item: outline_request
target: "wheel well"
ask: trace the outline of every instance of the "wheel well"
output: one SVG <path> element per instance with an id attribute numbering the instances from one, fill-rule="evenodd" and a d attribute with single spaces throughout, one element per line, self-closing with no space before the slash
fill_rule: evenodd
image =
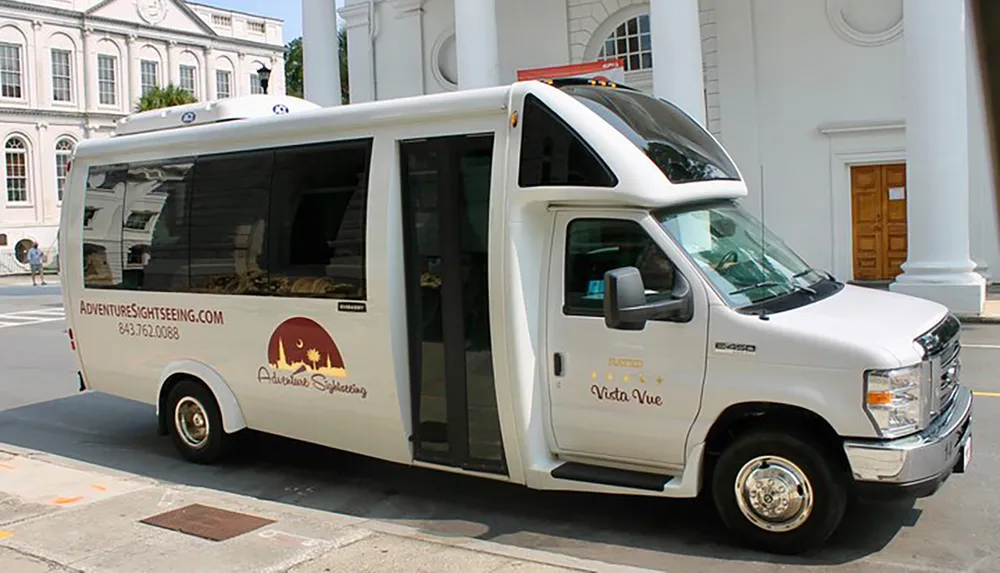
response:
<path id="1" fill-rule="evenodd" d="M 769 403 L 744 403 L 731 406 L 720 415 L 709 431 L 706 440 L 705 457 L 710 460 L 717 458 L 728 445 L 747 432 L 764 429 L 787 433 L 804 434 L 812 437 L 838 462 L 845 471 L 849 471 L 849 464 L 842 445 L 842 439 L 825 419 L 814 412 L 800 407 L 783 404 Z"/>
<path id="2" fill-rule="evenodd" d="M 211 393 L 211 388 L 197 377 L 184 373 L 175 373 L 168 377 L 164 382 L 161 387 L 158 399 L 158 433 L 166 436 L 168 432 L 167 423 L 166 401 L 172 390 L 181 382 L 185 380 L 189 380 L 197 383 L 203 386 Z"/>

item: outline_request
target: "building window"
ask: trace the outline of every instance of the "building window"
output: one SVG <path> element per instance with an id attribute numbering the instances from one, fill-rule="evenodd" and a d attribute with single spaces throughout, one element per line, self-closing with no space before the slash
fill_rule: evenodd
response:
<path id="1" fill-rule="evenodd" d="M 57 192 L 59 202 L 63 200 L 69 169 L 71 156 L 74 148 L 74 144 L 72 140 L 66 138 L 58 140 L 55 150 L 56 168 Z"/>
<path id="2" fill-rule="evenodd" d="M 5 144 L 6 182 L 7 200 L 10 203 L 24 203 L 28 201 L 27 143 L 21 137 L 11 137 Z"/>
<path id="3" fill-rule="evenodd" d="M 110 55 L 99 54 L 98 57 L 98 77 L 99 101 L 101 105 L 117 105 L 117 58 Z"/>
<path id="4" fill-rule="evenodd" d="M 259 21 L 247 21 L 246 25 L 247 29 L 250 33 L 261 34 L 266 34 L 266 26 L 265 22 Z"/>
<path id="5" fill-rule="evenodd" d="M 99 208 L 91 207 L 85 207 L 85 210 L 83 220 L 83 224 L 84 228 L 88 229 L 92 228 L 92 223 L 95 216 L 99 210 Z"/>
<path id="6" fill-rule="evenodd" d="M 146 60 L 141 60 L 141 91 L 143 96 L 147 95 L 152 90 L 159 85 L 158 72 L 158 62 Z"/>
<path id="7" fill-rule="evenodd" d="M 69 51 L 57 49 L 51 50 L 52 70 L 52 88 L 53 100 L 57 102 L 72 102 L 72 67 L 71 63 L 72 53 Z"/>
<path id="8" fill-rule="evenodd" d="M 145 231 L 149 223 L 152 220 L 156 213 L 152 212 L 138 211 L 130 213 L 124 225 L 124 229 Z"/>
<path id="9" fill-rule="evenodd" d="M 621 58 L 624 62 L 626 71 L 632 71 L 652 69 L 651 35 L 649 18 L 648 13 L 631 19 L 620 25 L 606 40 L 599 54 L 598 58 Z"/>
<path id="10" fill-rule="evenodd" d="M 194 96 L 195 94 L 197 85 L 196 82 L 196 69 L 194 66 L 180 65 L 180 88 Z"/>
<path id="11" fill-rule="evenodd" d="M 222 99 L 231 97 L 231 80 L 232 76 L 230 71 L 222 70 L 217 70 L 216 74 L 217 84 L 217 95 L 219 99 Z"/>
<path id="12" fill-rule="evenodd" d="M 259 74 L 253 72 L 250 76 L 250 90 L 251 94 L 265 94 L 264 90 L 261 84 Z"/>
<path id="13" fill-rule="evenodd" d="M 21 61 L 21 49 L 18 45 L 6 43 L 0 43 L 0 96 L 7 98 L 15 98 L 19 99 L 23 97 L 22 88 Z"/>

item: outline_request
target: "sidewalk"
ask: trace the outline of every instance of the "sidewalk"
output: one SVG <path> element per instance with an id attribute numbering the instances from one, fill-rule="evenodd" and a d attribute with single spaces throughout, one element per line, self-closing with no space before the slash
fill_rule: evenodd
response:
<path id="1" fill-rule="evenodd" d="M 441 537 L 391 523 L 314 510 L 194 487 L 177 485 L 0 444 L 0 570 L 4 573 L 80 572 L 165 573 L 285 572 L 294 573 L 358 572 L 555 573 L 588 571 L 633 572 L 646 571 L 463 537 Z M 143 522 L 164 514 L 172 523 L 147 524 Z"/>

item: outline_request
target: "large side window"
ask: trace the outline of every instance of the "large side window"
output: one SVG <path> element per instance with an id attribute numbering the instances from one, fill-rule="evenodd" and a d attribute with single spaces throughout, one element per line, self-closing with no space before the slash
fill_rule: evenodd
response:
<path id="1" fill-rule="evenodd" d="M 173 159 L 166 162 L 130 165 L 125 200 L 123 239 L 124 265 L 124 288 L 135 290 L 170 292 L 183 292 L 189 289 L 189 206 L 194 166 L 194 159 Z"/>
<path id="2" fill-rule="evenodd" d="M 647 303 L 669 298 L 674 282 L 675 267 L 641 226 L 634 221 L 622 219 L 602 219 L 580 218 L 572 221 L 567 228 L 564 292 L 564 313 L 570 315 L 603 316 L 604 274 L 616 268 L 632 266 L 639 269 L 646 291 Z"/>
<path id="3" fill-rule="evenodd" d="M 199 157 L 196 163 L 190 211 L 190 287 L 193 292 L 248 295 L 268 293 L 267 250 L 267 223 L 269 215 L 269 198 L 272 180 L 274 151 L 252 151 Z"/>
<path id="4" fill-rule="evenodd" d="M 126 189 L 127 167 L 123 165 L 92 166 L 88 172 L 85 196 L 83 239 L 82 243 L 84 284 L 88 288 L 116 288 L 121 285 L 123 277 L 122 235 L 123 219 L 122 208 Z"/>
<path id="5" fill-rule="evenodd" d="M 525 99 L 520 162 L 519 167 L 519 186 L 526 187 L 553 185 L 564 186 L 612 187 L 617 186 L 617 179 L 610 169 L 580 136 L 535 96 L 528 94 Z"/>
<path id="6" fill-rule="evenodd" d="M 270 281 L 272 293 L 276 295 L 364 300 L 366 296 L 365 257 L 367 192 L 371 150 L 370 140 L 322 144 L 284 149 L 276 153 L 271 215 L 270 242 Z"/>

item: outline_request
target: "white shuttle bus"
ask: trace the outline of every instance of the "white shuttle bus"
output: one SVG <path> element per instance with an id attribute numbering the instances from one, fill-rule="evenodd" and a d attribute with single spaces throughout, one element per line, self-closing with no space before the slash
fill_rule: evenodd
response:
<path id="1" fill-rule="evenodd" d="M 681 498 L 710 494 L 723 521 L 741 542 L 773 552 L 795 552 L 818 546 L 839 526 L 847 499 L 931 496 L 951 474 L 964 472 L 970 458 L 972 393 L 959 383 L 960 322 L 941 305 L 912 297 L 847 285 L 811 267 L 739 205 L 748 190 L 731 157 L 710 134 L 677 107 L 627 87 L 584 80 L 520 82 L 501 87 L 328 108 L 299 100 L 261 95 L 145 113 L 124 119 L 115 138 L 82 142 L 74 154 L 61 227 L 62 282 L 72 347 L 79 362 L 81 387 L 155 405 L 160 429 L 191 462 L 215 463 L 246 428 L 382 459 L 548 489 Z"/>

